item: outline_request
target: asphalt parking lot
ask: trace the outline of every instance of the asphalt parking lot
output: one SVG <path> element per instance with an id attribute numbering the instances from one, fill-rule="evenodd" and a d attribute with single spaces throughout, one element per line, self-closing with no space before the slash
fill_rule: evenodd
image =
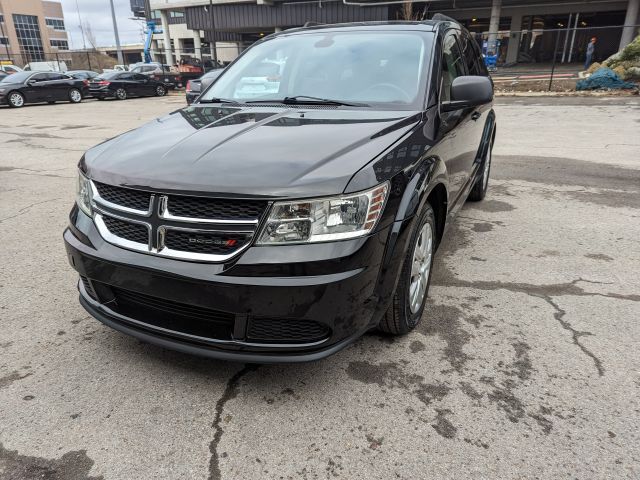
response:
<path id="1" fill-rule="evenodd" d="M 640 101 L 635 97 L 497 99 L 498 130 L 489 195 L 483 203 L 465 205 L 440 248 L 425 318 L 415 333 L 396 340 L 371 334 L 335 356 L 310 365 L 248 366 L 196 358 L 147 345 L 111 330 L 89 317 L 78 304 L 75 272 L 68 266 L 61 237 L 73 199 L 77 163 L 85 148 L 184 105 L 182 95 L 163 98 L 34 106 L 13 110 L 0 107 L 0 246 L 0 479 L 390 479 L 545 478 L 614 479 L 640 478 Z"/>

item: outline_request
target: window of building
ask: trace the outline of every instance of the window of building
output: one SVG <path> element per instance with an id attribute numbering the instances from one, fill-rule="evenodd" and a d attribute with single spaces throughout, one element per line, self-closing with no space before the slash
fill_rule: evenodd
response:
<path id="1" fill-rule="evenodd" d="M 13 20 L 20 50 L 23 55 L 28 62 L 37 61 L 44 61 L 44 51 L 38 21 L 38 17 L 31 15 L 13 14 Z"/>
<path id="2" fill-rule="evenodd" d="M 0 15 L 0 23 L 4 23 L 4 16 L 1 12 Z"/>
<path id="3" fill-rule="evenodd" d="M 170 17 L 175 18 L 182 18 L 185 16 L 184 12 L 180 11 L 170 11 Z"/>
<path id="4" fill-rule="evenodd" d="M 5 36 L 0 36 L 0 45 L 7 46 L 5 45 L 9 45 L 9 39 Z"/>
<path id="5" fill-rule="evenodd" d="M 65 31 L 65 26 L 64 21 L 63 19 L 55 18 L 45 18 L 46 25 L 58 31 Z"/>
<path id="6" fill-rule="evenodd" d="M 150 14 L 151 19 L 160 19 L 161 17 L 160 11 L 158 10 L 152 10 Z"/>
<path id="7" fill-rule="evenodd" d="M 67 40 L 61 40 L 51 39 L 50 41 L 51 47 L 57 48 L 61 50 L 67 50 L 69 49 L 68 42 Z"/>

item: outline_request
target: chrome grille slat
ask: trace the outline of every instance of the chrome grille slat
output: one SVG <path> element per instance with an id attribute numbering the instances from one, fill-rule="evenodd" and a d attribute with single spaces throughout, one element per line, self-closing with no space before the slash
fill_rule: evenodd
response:
<path id="1" fill-rule="evenodd" d="M 102 237 L 110 243 L 139 252 L 177 259 L 208 262 L 221 262 L 229 259 L 248 248 L 255 234 L 259 223 L 269 207 L 269 201 L 245 199 L 220 199 L 141 191 L 112 186 L 92 181 L 94 221 Z M 178 215 L 168 213 L 172 201 L 176 208 Z M 150 204 L 147 210 L 140 210 L 147 197 Z M 130 205 L 127 199 L 133 199 Z"/>

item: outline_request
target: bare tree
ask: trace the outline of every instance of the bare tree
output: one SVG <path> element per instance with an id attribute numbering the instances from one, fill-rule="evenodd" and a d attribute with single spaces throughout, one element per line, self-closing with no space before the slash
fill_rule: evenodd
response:
<path id="1" fill-rule="evenodd" d="M 84 34 L 87 41 L 90 46 L 91 49 L 95 51 L 98 47 L 95 35 L 92 30 L 91 24 L 87 21 L 85 20 L 82 25 L 82 29 L 84 30 Z"/>

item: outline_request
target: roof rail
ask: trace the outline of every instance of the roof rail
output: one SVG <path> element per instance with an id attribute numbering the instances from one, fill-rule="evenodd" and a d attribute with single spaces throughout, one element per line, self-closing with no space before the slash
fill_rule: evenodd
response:
<path id="1" fill-rule="evenodd" d="M 325 25 L 324 23 L 313 21 L 308 21 L 304 23 L 303 27 L 309 27 L 314 26 Z"/>
<path id="2" fill-rule="evenodd" d="M 458 24 L 460 23 L 456 20 L 440 13 L 437 13 L 432 16 L 431 20 L 438 21 L 443 21 L 452 22 Z"/>

